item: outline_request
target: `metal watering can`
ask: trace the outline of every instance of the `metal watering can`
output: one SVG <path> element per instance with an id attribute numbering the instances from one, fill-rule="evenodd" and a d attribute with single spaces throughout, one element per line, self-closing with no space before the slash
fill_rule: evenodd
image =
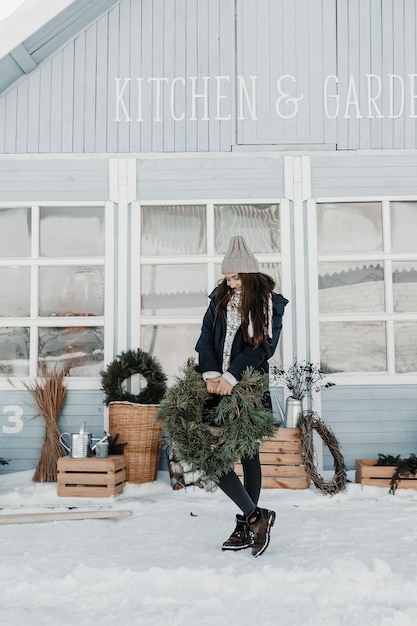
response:
<path id="1" fill-rule="evenodd" d="M 99 439 L 93 438 L 93 441 L 97 441 L 91 448 L 92 453 L 95 451 L 96 458 L 107 458 L 108 454 L 109 442 L 109 438 L 110 434 L 106 432 L 103 438 Z"/>
<path id="2" fill-rule="evenodd" d="M 79 433 L 73 434 L 65 432 L 60 435 L 60 441 L 71 457 L 76 458 L 86 458 L 91 456 L 92 433 L 85 432 L 86 422 L 82 422 Z M 69 437 L 69 445 L 65 444 L 64 437 Z"/>

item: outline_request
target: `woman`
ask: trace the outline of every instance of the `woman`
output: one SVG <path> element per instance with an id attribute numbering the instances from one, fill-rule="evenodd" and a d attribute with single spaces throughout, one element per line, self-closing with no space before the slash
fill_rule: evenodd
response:
<path id="1" fill-rule="evenodd" d="M 245 368 L 251 367 L 265 374 L 269 371 L 268 361 L 274 354 L 281 331 L 284 308 L 288 301 L 280 294 L 274 294 L 275 281 L 269 276 L 260 272 L 258 263 L 242 236 L 236 236 L 231 239 L 228 250 L 222 262 L 222 271 L 224 278 L 209 296 L 211 301 L 203 320 L 201 334 L 196 345 L 196 350 L 199 356 L 197 370 L 202 374 L 207 390 L 211 395 L 209 402 L 212 407 L 222 396 L 231 395 L 234 387 L 241 378 Z M 220 477 L 218 484 L 224 493 L 236 503 L 243 513 L 236 516 L 236 527 L 232 534 L 223 544 L 222 550 L 238 550 L 251 547 L 253 556 L 257 557 L 265 551 L 269 544 L 270 530 L 275 520 L 275 512 L 258 507 L 262 478 L 259 451 L 253 458 L 241 458 L 243 469 L 243 485 L 233 469 Z M 267 407 L 272 408 L 269 394 L 262 400 Z"/>

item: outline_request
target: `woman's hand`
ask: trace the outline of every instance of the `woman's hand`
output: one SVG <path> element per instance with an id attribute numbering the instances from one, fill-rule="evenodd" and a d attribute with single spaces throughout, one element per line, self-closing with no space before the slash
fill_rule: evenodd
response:
<path id="1" fill-rule="evenodd" d="M 206 388 L 208 392 L 214 394 L 218 394 L 217 387 L 218 389 L 218 384 L 220 380 L 220 376 L 213 378 L 208 378 L 206 381 Z"/>
<path id="2" fill-rule="evenodd" d="M 221 377 L 217 377 L 215 378 L 211 378 L 206 380 L 206 388 L 209 393 L 220 395 L 222 396 L 231 395 L 233 390 L 233 385 L 230 384 L 225 378 Z"/>
<path id="3" fill-rule="evenodd" d="M 222 396 L 231 395 L 233 390 L 233 385 L 230 384 L 225 378 L 221 377 L 218 379 L 217 390 L 215 393 Z"/>

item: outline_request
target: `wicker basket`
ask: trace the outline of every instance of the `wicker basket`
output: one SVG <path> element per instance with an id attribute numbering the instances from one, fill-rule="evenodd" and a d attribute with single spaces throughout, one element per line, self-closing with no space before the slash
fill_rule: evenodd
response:
<path id="1" fill-rule="evenodd" d="M 109 403 L 109 430 L 113 437 L 118 433 L 120 442 L 127 442 L 124 452 L 126 459 L 126 478 L 127 482 L 138 484 L 155 481 L 157 477 L 161 453 L 163 426 L 155 418 L 160 406 L 159 404 L 140 404 L 118 401 Z"/>

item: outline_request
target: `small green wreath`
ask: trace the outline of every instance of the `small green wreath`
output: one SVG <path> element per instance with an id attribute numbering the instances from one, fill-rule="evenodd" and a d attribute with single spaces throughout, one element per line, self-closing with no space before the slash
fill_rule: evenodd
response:
<path id="1" fill-rule="evenodd" d="M 247 368 L 230 396 L 224 396 L 215 408 L 207 413 L 206 402 L 210 396 L 200 373 L 196 372 L 194 359 L 190 358 L 182 368 L 183 376 L 177 379 L 176 384 L 168 390 L 157 416 L 167 431 L 167 447 L 173 446 L 179 458 L 189 464 L 192 472 L 201 472 L 203 482 L 217 481 L 222 473 L 227 473 L 236 461 L 243 456 L 251 457 L 258 452 L 260 441 L 264 438 L 273 436 L 279 426 L 274 421 L 272 411 L 264 406 L 262 400 L 269 387 L 269 377 L 251 368 Z"/>
<path id="2" fill-rule="evenodd" d="M 100 373 L 102 384 L 102 388 L 104 392 L 106 405 L 114 401 L 126 401 L 141 404 L 159 404 L 167 390 L 166 377 L 158 361 L 151 355 L 139 349 L 135 351 L 131 350 L 123 352 L 119 355 L 108 365 L 106 369 Z M 145 379 L 148 385 L 138 394 L 132 394 L 126 391 L 122 383 L 135 374 L 141 374 Z"/>

